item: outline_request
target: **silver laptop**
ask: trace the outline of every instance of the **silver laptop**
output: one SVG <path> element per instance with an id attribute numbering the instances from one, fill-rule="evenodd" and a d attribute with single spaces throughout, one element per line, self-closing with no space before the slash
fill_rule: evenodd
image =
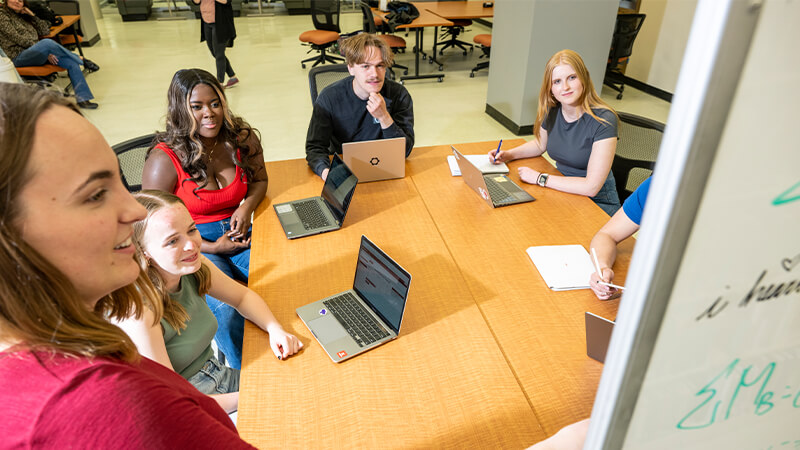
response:
<path id="1" fill-rule="evenodd" d="M 355 276 L 352 289 L 296 309 L 297 314 L 310 330 L 332 360 L 337 363 L 394 339 L 398 336 L 404 313 L 411 279 L 411 275 L 367 238 L 362 235 Z"/>
<path id="2" fill-rule="evenodd" d="M 346 143 L 342 144 L 343 160 L 358 178 L 359 182 L 368 182 L 405 177 L 405 145 L 407 140 L 403 137 L 395 138 Z"/>
<path id="3" fill-rule="evenodd" d="M 322 192 L 320 196 L 273 205 L 287 238 L 293 239 L 340 229 L 342 225 L 358 181 L 356 177 L 338 156 L 334 155 Z"/>
<path id="4" fill-rule="evenodd" d="M 586 339 L 587 355 L 592 358 L 600 362 L 604 362 L 613 330 L 614 326 L 614 322 L 586 311 L 585 314 L 585 321 Z"/>
<path id="5" fill-rule="evenodd" d="M 453 146 L 451 145 L 452 150 L 463 179 L 467 185 L 475 191 L 492 207 L 498 207 L 534 201 L 535 199 L 510 179 L 507 175 L 498 173 L 488 174 L 484 174 Z"/>

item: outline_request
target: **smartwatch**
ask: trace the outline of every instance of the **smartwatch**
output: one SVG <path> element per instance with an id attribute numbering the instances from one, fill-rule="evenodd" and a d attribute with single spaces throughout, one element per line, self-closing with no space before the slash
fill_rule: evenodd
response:
<path id="1" fill-rule="evenodd" d="M 540 174 L 537 180 L 537 184 L 542 187 L 545 187 L 546 184 L 548 179 L 549 175 L 545 173 L 540 173 Z"/>

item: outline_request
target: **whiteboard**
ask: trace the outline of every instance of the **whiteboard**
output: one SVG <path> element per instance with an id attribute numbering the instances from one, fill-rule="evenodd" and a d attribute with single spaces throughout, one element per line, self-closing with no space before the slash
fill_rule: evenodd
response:
<path id="1" fill-rule="evenodd" d="M 800 2 L 793 0 L 743 1 L 704 0 L 699 3 L 633 258 L 596 400 L 586 448 L 733 448 L 772 449 L 800 447 L 800 305 L 800 120 Z"/>

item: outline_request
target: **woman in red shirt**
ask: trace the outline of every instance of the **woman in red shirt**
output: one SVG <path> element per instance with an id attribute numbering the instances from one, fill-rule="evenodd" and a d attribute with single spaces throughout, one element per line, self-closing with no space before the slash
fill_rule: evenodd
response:
<path id="1" fill-rule="evenodd" d="M 252 448 L 239 438 L 234 425 L 216 402 L 198 391 L 175 372 L 139 355 L 131 339 L 104 318 L 141 314 L 146 307 L 161 311 L 152 288 L 134 260 L 133 223 L 146 215 L 144 209 L 133 199 L 122 184 L 116 157 L 97 129 L 78 114 L 76 106 L 55 93 L 21 85 L 0 83 L 0 194 L 0 328 L 0 402 L 5 406 L 0 413 L 1 446 L 13 448 L 114 448 L 122 446 L 137 448 Z"/>
<path id="2" fill-rule="evenodd" d="M 258 131 L 230 111 L 222 86 L 212 74 L 200 69 L 184 69 L 175 73 L 168 91 L 168 107 L 166 131 L 157 136 L 159 143 L 148 154 L 142 180 L 142 189 L 155 189 L 175 194 L 184 201 L 203 238 L 200 251 L 229 277 L 247 283 L 249 274 L 250 244 L 249 234 L 252 214 L 266 194 L 268 180 Z M 240 370 L 244 319 L 232 307 L 211 297 L 206 298 L 219 326 L 215 339 L 230 366 Z"/>

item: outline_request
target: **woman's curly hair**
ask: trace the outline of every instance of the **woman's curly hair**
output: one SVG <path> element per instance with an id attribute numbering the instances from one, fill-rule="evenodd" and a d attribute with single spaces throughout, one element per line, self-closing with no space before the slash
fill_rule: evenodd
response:
<path id="1" fill-rule="evenodd" d="M 260 142 L 260 134 L 243 119 L 230 111 L 223 87 L 211 73 L 201 69 L 183 69 L 175 72 L 168 91 L 168 111 L 166 121 L 166 131 L 156 134 L 155 143 L 163 142 L 175 152 L 184 171 L 191 176 L 186 180 L 179 180 L 179 182 L 192 181 L 198 185 L 195 191 L 202 189 L 208 184 L 206 160 L 203 156 L 203 145 L 199 137 L 198 128 L 189 101 L 194 88 L 198 85 L 204 84 L 212 88 L 220 100 L 223 110 L 223 124 L 218 136 L 221 140 L 227 153 L 231 155 L 235 165 L 241 168 L 247 183 L 261 181 L 256 158 L 263 158 L 262 150 L 251 145 L 254 139 Z"/>

